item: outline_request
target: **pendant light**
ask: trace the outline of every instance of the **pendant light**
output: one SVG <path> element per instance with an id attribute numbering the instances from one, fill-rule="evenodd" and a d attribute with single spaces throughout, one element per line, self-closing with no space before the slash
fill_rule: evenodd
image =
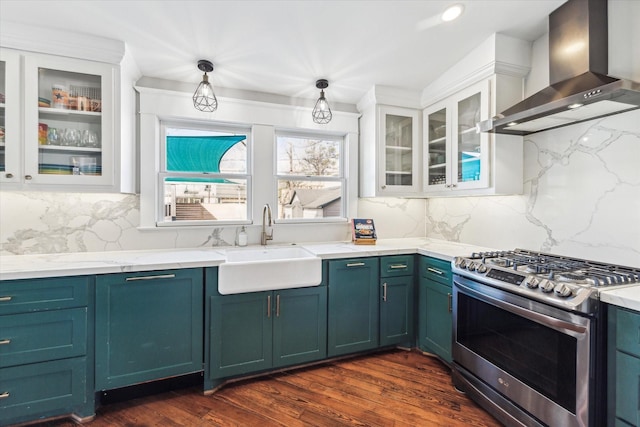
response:
<path id="1" fill-rule="evenodd" d="M 204 72 L 202 80 L 198 86 L 193 96 L 194 107 L 198 110 L 206 112 L 212 112 L 217 110 L 218 104 L 212 85 L 209 83 L 207 73 L 213 71 L 214 67 L 210 61 L 206 60 L 198 60 L 198 69 Z"/>
<path id="2" fill-rule="evenodd" d="M 326 124 L 330 122 L 332 118 L 332 113 L 329 106 L 324 94 L 324 90 L 329 86 L 328 80 L 324 79 L 320 79 L 316 81 L 316 88 L 321 89 L 320 96 L 316 103 L 312 113 L 313 121 L 319 124 Z"/>

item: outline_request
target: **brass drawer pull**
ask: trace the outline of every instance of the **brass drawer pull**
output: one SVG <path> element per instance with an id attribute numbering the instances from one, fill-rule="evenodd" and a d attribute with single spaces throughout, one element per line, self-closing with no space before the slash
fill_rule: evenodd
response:
<path id="1" fill-rule="evenodd" d="M 4 399 L 9 397 L 10 396 L 9 392 L 5 392 L 0 394 L 0 399 Z"/>
<path id="2" fill-rule="evenodd" d="M 271 297 L 269 294 L 267 297 L 267 317 L 270 318 L 271 316 Z"/>
<path id="3" fill-rule="evenodd" d="M 428 266 L 427 271 L 440 275 L 443 275 L 444 273 L 443 271 L 429 267 Z"/>
<path id="4" fill-rule="evenodd" d="M 0 345 L 5 345 L 10 344 L 11 340 L 9 339 L 3 339 L 5 340 L 0 340 Z"/>
<path id="5" fill-rule="evenodd" d="M 12 297 L 10 296 L 2 296 L 4 297 L 0 297 L 0 302 L 7 302 L 12 300 Z"/>
<path id="6" fill-rule="evenodd" d="M 393 269 L 406 269 L 407 267 L 407 265 L 405 264 L 398 264 L 394 265 L 390 265 L 390 268 Z"/>
<path id="7" fill-rule="evenodd" d="M 358 262 L 354 263 L 348 263 L 347 262 L 346 267 L 354 267 L 363 266 L 366 264 L 363 262 Z"/>
<path id="8" fill-rule="evenodd" d="M 129 277 L 124 280 L 128 281 L 134 281 L 149 280 L 162 279 L 166 279 L 175 278 L 175 274 L 166 274 L 162 275 L 146 276 L 133 277 Z"/>

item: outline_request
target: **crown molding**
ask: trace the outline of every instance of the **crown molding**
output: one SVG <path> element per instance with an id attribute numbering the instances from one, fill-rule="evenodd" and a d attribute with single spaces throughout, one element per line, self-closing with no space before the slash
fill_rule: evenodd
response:
<path id="1" fill-rule="evenodd" d="M 2 20 L 0 35 L 0 46 L 18 50 L 55 55 L 114 64 L 119 64 L 125 55 L 125 42 L 86 34 L 81 34 L 60 30 L 46 29 Z"/>

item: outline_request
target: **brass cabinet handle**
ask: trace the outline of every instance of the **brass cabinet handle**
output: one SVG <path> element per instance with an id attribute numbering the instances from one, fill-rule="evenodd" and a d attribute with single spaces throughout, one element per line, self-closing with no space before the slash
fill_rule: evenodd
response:
<path id="1" fill-rule="evenodd" d="M 270 318 L 271 310 L 271 297 L 269 294 L 267 297 L 267 317 Z"/>
<path id="2" fill-rule="evenodd" d="M 452 294 L 450 293 L 448 293 L 448 312 L 451 313 L 452 311 Z"/>
<path id="3" fill-rule="evenodd" d="M 387 283 L 383 283 L 383 301 L 387 302 Z"/>
<path id="4" fill-rule="evenodd" d="M 25 180 L 32 180 L 32 176 L 30 175 L 25 175 Z"/>
<path id="5" fill-rule="evenodd" d="M 12 300 L 12 297 L 10 296 L 2 296 L 4 297 L 0 297 L 0 302 L 7 302 Z"/>
<path id="6" fill-rule="evenodd" d="M 390 265 L 390 268 L 393 269 L 403 269 L 407 268 L 407 265 L 405 264 L 398 264 L 394 265 Z"/>
<path id="7" fill-rule="evenodd" d="M 4 399 L 9 397 L 10 396 L 9 392 L 4 392 L 0 394 L 0 399 Z"/>
<path id="8" fill-rule="evenodd" d="M 175 278 L 175 274 L 165 274 L 163 275 L 143 276 L 133 277 L 129 277 L 124 280 L 128 281 L 136 281 L 147 280 L 164 279 Z"/>
<path id="9" fill-rule="evenodd" d="M 440 275 L 443 275 L 444 273 L 443 271 L 429 267 L 428 266 L 427 271 Z"/>
<path id="10" fill-rule="evenodd" d="M 9 339 L 3 339 L 5 340 L 0 340 L 0 345 L 5 345 L 10 344 L 11 340 Z"/>
<path id="11" fill-rule="evenodd" d="M 280 313 L 280 297 L 279 293 L 276 297 L 276 317 L 279 317 Z"/>
<path id="12" fill-rule="evenodd" d="M 13 178 L 14 175 L 11 173 L 6 173 L 5 177 L 9 179 Z"/>
<path id="13" fill-rule="evenodd" d="M 366 264 L 363 262 L 358 262 L 354 263 L 348 263 L 347 262 L 346 267 L 354 267 L 363 266 Z"/>

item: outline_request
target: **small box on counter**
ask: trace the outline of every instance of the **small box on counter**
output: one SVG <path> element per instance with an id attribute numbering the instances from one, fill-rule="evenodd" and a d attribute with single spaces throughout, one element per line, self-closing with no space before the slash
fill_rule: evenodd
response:
<path id="1" fill-rule="evenodd" d="M 372 219 L 358 219 L 354 218 L 352 221 L 352 239 L 355 244 L 368 245 L 375 245 L 377 238 L 374 223 Z"/>

